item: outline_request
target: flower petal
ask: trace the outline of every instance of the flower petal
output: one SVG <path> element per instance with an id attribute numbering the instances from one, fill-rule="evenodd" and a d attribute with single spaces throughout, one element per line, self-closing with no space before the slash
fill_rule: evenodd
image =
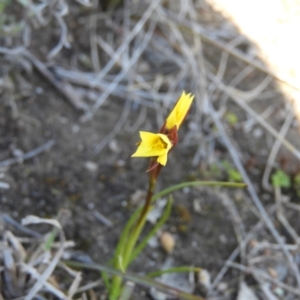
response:
<path id="1" fill-rule="evenodd" d="M 139 144 L 139 145 L 136 151 L 132 156 L 133 157 L 159 157 L 163 155 L 167 155 L 168 151 L 172 148 L 172 144 L 167 136 L 163 134 L 156 134 L 148 132 L 144 132 L 140 131 L 140 136 L 142 140 Z"/>
<path id="2" fill-rule="evenodd" d="M 157 161 L 159 163 L 164 166 L 166 165 L 167 159 L 167 152 L 162 155 L 158 156 Z"/>
<path id="3" fill-rule="evenodd" d="M 186 94 L 184 90 L 182 94 L 183 95 L 181 95 L 170 114 L 169 115 L 166 121 L 166 129 L 170 130 L 171 129 L 175 126 L 176 126 L 178 130 L 184 120 L 189 110 L 194 98 L 194 95 L 190 94 Z"/>

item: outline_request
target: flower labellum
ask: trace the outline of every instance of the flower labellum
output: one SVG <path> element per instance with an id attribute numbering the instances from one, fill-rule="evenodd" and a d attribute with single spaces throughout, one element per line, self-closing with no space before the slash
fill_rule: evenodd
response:
<path id="1" fill-rule="evenodd" d="M 169 151 L 172 147 L 172 143 L 166 135 L 158 133 L 159 134 L 153 133 L 140 131 L 140 135 L 141 141 L 139 144 L 138 148 L 134 154 L 133 153 L 132 157 L 157 157 L 157 162 L 164 166 L 166 165 L 167 159 L 167 155 Z"/>
<path id="2" fill-rule="evenodd" d="M 183 91 L 182 95 L 181 95 L 170 114 L 169 115 L 166 121 L 165 127 L 167 130 L 171 130 L 175 125 L 177 130 L 178 130 L 185 118 L 188 112 L 193 101 L 194 97 L 191 93 L 187 94 Z"/>
<path id="3" fill-rule="evenodd" d="M 190 108 L 194 98 L 194 95 L 190 94 L 186 94 L 184 90 L 180 97 L 166 120 L 159 133 L 155 133 L 140 131 L 141 142 L 138 143 L 138 147 L 136 151 L 131 157 L 155 157 L 155 159 L 151 161 L 150 166 L 147 171 L 157 170 L 156 176 L 161 168 L 159 165 L 165 166 L 167 161 L 167 157 L 170 150 L 175 147 L 178 141 L 178 130 L 185 118 Z"/>

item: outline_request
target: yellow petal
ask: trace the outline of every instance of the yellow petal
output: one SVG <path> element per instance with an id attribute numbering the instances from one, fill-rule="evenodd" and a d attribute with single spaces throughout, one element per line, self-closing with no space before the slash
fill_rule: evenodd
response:
<path id="1" fill-rule="evenodd" d="M 166 127 L 167 129 L 171 129 L 175 126 L 176 126 L 178 130 L 179 128 L 186 116 L 189 110 L 194 98 L 194 95 L 190 94 L 186 94 L 184 90 L 182 94 L 183 95 L 181 95 L 170 114 L 169 115 L 166 121 Z"/>
<path id="2" fill-rule="evenodd" d="M 162 155 L 158 156 L 157 161 L 159 163 L 164 166 L 166 165 L 167 159 L 167 152 Z"/>
<path id="3" fill-rule="evenodd" d="M 141 141 L 136 151 L 132 156 L 133 157 L 162 157 L 162 162 L 166 163 L 166 158 L 163 157 L 165 157 L 172 146 L 172 144 L 167 136 L 163 134 L 156 134 L 148 132 L 144 132 L 140 132 Z"/>

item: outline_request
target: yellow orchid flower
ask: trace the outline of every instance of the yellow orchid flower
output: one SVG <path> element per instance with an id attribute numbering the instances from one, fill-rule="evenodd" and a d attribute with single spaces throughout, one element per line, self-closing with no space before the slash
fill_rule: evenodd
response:
<path id="1" fill-rule="evenodd" d="M 157 162 L 164 166 L 166 165 L 168 153 L 172 146 L 172 144 L 168 137 L 166 135 L 158 133 L 158 134 L 153 133 L 149 132 L 140 131 L 140 135 L 141 141 L 136 151 L 132 156 L 133 157 L 157 157 Z"/>
<path id="2" fill-rule="evenodd" d="M 184 120 L 189 110 L 191 105 L 194 98 L 195 97 L 191 93 L 187 94 L 183 91 L 182 95 L 181 95 L 167 119 L 166 122 L 165 128 L 168 130 L 172 129 L 175 125 L 177 129 L 177 131 Z"/>

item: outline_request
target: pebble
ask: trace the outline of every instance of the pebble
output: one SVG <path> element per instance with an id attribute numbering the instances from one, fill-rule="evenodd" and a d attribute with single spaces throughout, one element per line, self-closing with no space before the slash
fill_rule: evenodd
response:
<path id="1" fill-rule="evenodd" d="M 253 137 L 256 138 L 260 138 L 263 134 L 263 130 L 260 128 L 255 128 L 253 131 Z"/>
<path id="2" fill-rule="evenodd" d="M 220 282 L 217 287 L 218 291 L 221 292 L 225 292 L 228 288 L 228 284 L 225 282 Z"/>
<path id="3" fill-rule="evenodd" d="M 285 293 L 283 289 L 279 287 L 277 287 L 274 289 L 274 293 L 276 293 L 279 297 L 283 297 Z"/>
<path id="4" fill-rule="evenodd" d="M 269 273 L 271 277 L 276 278 L 278 277 L 277 271 L 273 268 L 269 267 L 268 269 L 268 273 Z"/>
<path id="5" fill-rule="evenodd" d="M 224 244 L 227 244 L 228 243 L 228 239 L 224 234 L 220 234 L 219 237 L 220 242 Z"/>
<path id="6" fill-rule="evenodd" d="M 116 140 L 114 139 L 110 141 L 108 145 L 110 150 L 115 153 L 119 153 L 121 149 L 120 148 Z"/>
<path id="7" fill-rule="evenodd" d="M 74 133 L 78 133 L 80 129 L 80 127 L 76 124 L 75 123 L 72 127 L 72 132 Z"/>
<path id="8" fill-rule="evenodd" d="M 169 254 L 171 254 L 173 252 L 175 245 L 175 240 L 173 236 L 173 235 L 168 232 L 162 232 L 161 236 L 160 237 L 160 242 L 163 249 Z"/>
<path id="9" fill-rule="evenodd" d="M 90 203 L 89 202 L 87 206 L 89 210 L 90 209 L 91 210 L 95 208 L 95 204 L 91 202 Z"/>
<path id="10" fill-rule="evenodd" d="M 201 213 L 202 210 L 200 202 L 200 199 L 194 199 L 193 204 L 193 208 L 195 212 L 200 213 Z"/>
<path id="11" fill-rule="evenodd" d="M 44 93 L 44 89 L 41 87 L 36 87 L 35 92 L 37 95 L 40 95 Z"/>
<path id="12" fill-rule="evenodd" d="M 116 161 L 115 166 L 120 168 L 125 166 L 126 164 L 124 160 L 120 159 Z"/>
<path id="13" fill-rule="evenodd" d="M 90 161 L 86 161 L 88 162 L 85 162 L 84 166 L 88 171 L 93 172 L 97 171 L 98 167 L 98 164 L 94 162 Z"/>
<path id="14" fill-rule="evenodd" d="M 190 190 L 190 188 L 188 187 L 184 187 L 183 190 L 184 195 L 185 194 L 189 194 Z"/>
<path id="15" fill-rule="evenodd" d="M 211 285 L 211 277 L 210 273 L 206 270 L 205 269 L 201 269 L 199 272 L 199 281 L 200 285 L 206 289 L 207 291 Z"/>
<path id="16" fill-rule="evenodd" d="M 143 190 L 137 189 L 139 190 L 137 190 L 132 194 L 130 198 L 130 202 L 132 205 L 136 205 L 136 206 L 140 204 L 141 204 L 141 202 L 145 200 L 146 194 L 147 193 Z"/>
<path id="17" fill-rule="evenodd" d="M 239 289 L 237 300 L 258 300 L 258 299 L 252 289 L 244 282 L 242 282 Z"/>

